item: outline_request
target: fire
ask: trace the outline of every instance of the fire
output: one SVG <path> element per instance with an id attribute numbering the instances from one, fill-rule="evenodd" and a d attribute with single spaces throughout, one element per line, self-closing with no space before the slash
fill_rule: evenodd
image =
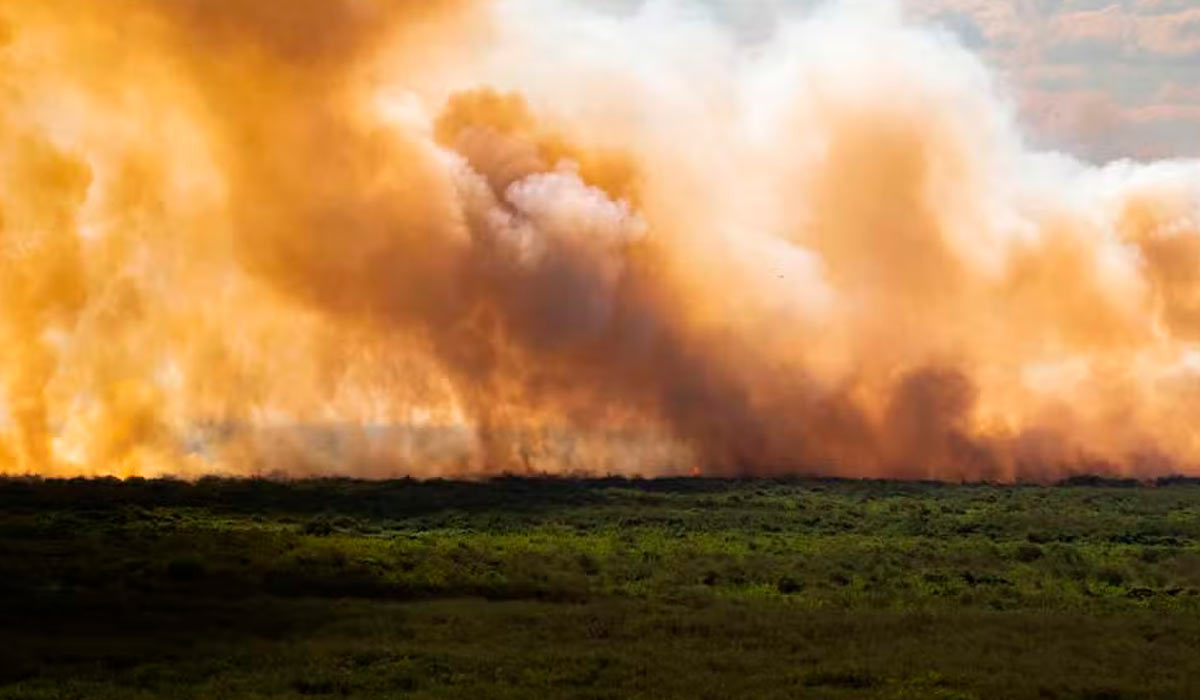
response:
<path id="1" fill-rule="evenodd" d="M 780 26 L 773 37 L 749 49 L 715 25 L 662 4 L 620 19 L 565 2 L 306 0 L 288 3 L 131 0 L 17 0 L 0 9 L 0 436 L 0 471 L 43 474 L 353 474 L 361 476 L 552 472 L 824 474 L 952 479 L 1050 479 L 1081 470 L 1137 475 L 1200 471 L 1200 164 L 1190 161 L 1088 165 L 1061 154 L 1031 152 L 982 62 L 942 34 L 851 2 Z"/>

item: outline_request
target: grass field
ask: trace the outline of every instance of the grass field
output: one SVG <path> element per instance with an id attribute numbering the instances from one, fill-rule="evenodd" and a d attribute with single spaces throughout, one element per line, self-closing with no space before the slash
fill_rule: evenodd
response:
<path id="1" fill-rule="evenodd" d="M 1144 485 L 1083 479 L 1056 487 L 916 484 L 804 480 L 571 480 L 511 478 L 482 483 L 228 480 L 177 481 L 0 480 L 0 698 L 283 697 L 742 697 L 1049 698 L 1200 697 L 1200 484 L 1179 479 Z"/>

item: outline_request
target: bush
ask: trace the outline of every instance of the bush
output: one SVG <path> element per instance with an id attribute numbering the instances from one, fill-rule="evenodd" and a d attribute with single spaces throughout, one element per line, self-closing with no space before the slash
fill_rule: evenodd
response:
<path id="1" fill-rule="evenodd" d="M 360 525 L 358 521 L 350 516 L 341 515 L 331 519 L 330 524 L 334 530 L 353 532 L 360 530 Z"/>
<path id="2" fill-rule="evenodd" d="M 800 592 L 804 588 L 803 583 L 785 575 L 779 579 L 776 585 L 777 590 L 783 594 L 788 595 Z"/>
<path id="3" fill-rule="evenodd" d="M 332 534 L 334 530 L 334 526 L 327 516 L 323 515 L 317 515 L 312 518 L 303 526 L 302 530 L 304 534 L 315 536 L 327 536 Z"/>
<path id="4" fill-rule="evenodd" d="M 1041 559 L 1044 555 L 1044 551 L 1039 545 L 1032 543 L 1028 543 L 1018 546 L 1014 557 L 1019 561 L 1025 563 L 1029 563 Z"/>
<path id="5" fill-rule="evenodd" d="M 167 564 L 166 571 L 168 578 L 177 581 L 193 581 L 201 579 L 205 576 L 207 572 L 205 564 L 198 559 L 189 557 L 176 559 L 171 561 Z"/>
<path id="6" fill-rule="evenodd" d="M 1097 580 L 1111 586 L 1121 586 L 1125 581 L 1125 573 L 1115 567 L 1107 566 L 1100 569 L 1097 573 Z"/>

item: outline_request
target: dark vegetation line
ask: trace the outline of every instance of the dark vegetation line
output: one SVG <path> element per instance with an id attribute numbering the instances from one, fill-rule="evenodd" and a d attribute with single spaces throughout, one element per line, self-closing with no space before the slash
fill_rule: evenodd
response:
<path id="1" fill-rule="evenodd" d="M 758 488 L 834 488 L 853 493 L 894 494 L 952 488 L 1001 489 L 1029 489 L 1048 488 L 1037 484 L 998 484 L 985 482 L 956 484 L 933 481 L 908 481 L 798 477 L 759 478 L 755 477 L 721 478 L 672 477 L 662 478 L 527 476 L 505 475 L 484 480 L 420 479 L 367 480 L 334 477 L 305 479 L 205 477 L 195 480 L 100 477 L 46 478 L 35 476 L 0 476 L 0 504 L 11 506 L 98 506 L 121 503 L 163 507 L 176 506 L 254 509 L 266 505 L 301 511 L 340 509 L 371 511 L 384 506 L 403 506 L 412 509 L 435 510 L 449 506 L 462 509 L 483 508 L 524 502 L 537 507 L 552 503 L 576 504 L 601 500 L 608 491 L 621 490 L 680 495 L 728 492 L 751 486 Z M 1052 488 L 1088 487 L 1105 488 L 1157 488 L 1173 486 L 1200 486 L 1200 477 L 1169 476 L 1148 480 L 1079 474 L 1055 483 Z"/>

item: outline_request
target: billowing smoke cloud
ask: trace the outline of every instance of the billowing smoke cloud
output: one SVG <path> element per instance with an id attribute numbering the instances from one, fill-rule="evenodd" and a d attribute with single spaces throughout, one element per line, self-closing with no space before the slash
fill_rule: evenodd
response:
<path id="1" fill-rule="evenodd" d="M 795 473 L 952 479 L 1050 479 L 1081 470 L 1141 475 L 1200 471 L 1195 405 L 1200 397 L 1200 162 L 1094 166 L 1024 147 L 1009 103 L 980 62 L 941 31 L 906 23 L 894 7 L 845 3 L 777 24 L 760 43 L 735 37 L 687 3 L 657 2 L 619 16 L 542 0 L 298 0 L 290 3 L 184 0 L 15 0 L 0 10 L 0 472 L 54 474 L 473 474 L 512 471 L 667 473 Z"/>

